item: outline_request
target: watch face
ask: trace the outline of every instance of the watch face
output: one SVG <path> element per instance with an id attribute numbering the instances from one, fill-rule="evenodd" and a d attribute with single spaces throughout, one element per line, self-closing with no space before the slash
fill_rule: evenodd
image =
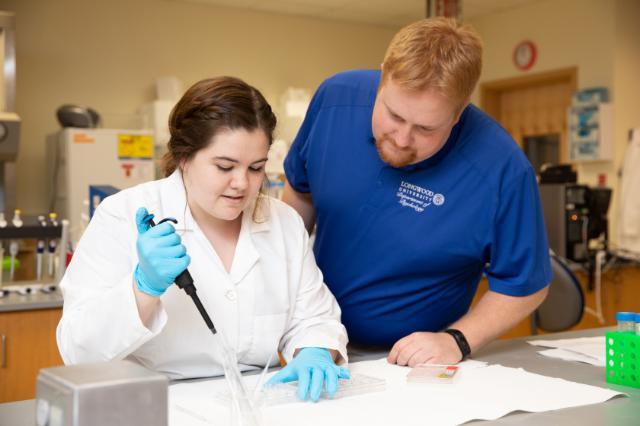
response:
<path id="1" fill-rule="evenodd" d="M 523 41 L 516 46 L 514 50 L 513 57 L 513 61 L 517 68 L 522 70 L 526 70 L 530 69 L 533 65 L 536 59 L 537 53 L 536 48 L 533 42 L 529 41 Z"/>

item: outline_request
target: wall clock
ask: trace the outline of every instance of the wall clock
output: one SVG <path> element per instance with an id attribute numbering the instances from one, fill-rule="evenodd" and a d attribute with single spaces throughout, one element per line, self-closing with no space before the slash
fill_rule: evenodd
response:
<path id="1" fill-rule="evenodd" d="M 513 52 L 513 61 L 516 67 L 520 70 L 525 71 L 531 69 L 535 62 L 537 58 L 537 49 L 535 44 L 532 41 L 526 40 L 519 43 L 515 48 Z"/>

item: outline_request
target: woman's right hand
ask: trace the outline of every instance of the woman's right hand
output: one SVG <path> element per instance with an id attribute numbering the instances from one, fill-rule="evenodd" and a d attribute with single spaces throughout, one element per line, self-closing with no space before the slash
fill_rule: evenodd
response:
<path id="1" fill-rule="evenodd" d="M 181 239 L 170 222 L 165 222 L 153 227 L 143 219 L 148 215 L 147 209 L 143 207 L 136 211 L 136 221 L 138 233 L 137 244 L 137 250 L 139 261 L 134 273 L 137 288 L 144 293 L 157 297 L 162 295 L 174 282 L 177 276 L 187 268 L 190 262 L 190 258 L 186 253 L 186 249 L 181 243 Z"/>

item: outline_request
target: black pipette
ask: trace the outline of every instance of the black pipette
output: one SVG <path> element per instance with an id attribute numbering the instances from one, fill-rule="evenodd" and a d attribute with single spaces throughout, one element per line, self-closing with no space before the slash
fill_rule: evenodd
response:
<path id="1" fill-rule="evenodd" d="M 186 292 L 192 299 L 197 308 L 209 329 L 215 334 L 217 333 L 213 323 L 208 314 L 197 295 L 197 291 L 192 277 L 187 268 L 185 270 L 176 277 L 175 282 L 178 287 Z M 142 220 L 152 226 L 157 226 L 153 220 L 154 214 L 149 214 Z M 169 221 L 177 225 L 178 221 L 174 218 L 166 218 L 161 220 L 158 224 Z"/>

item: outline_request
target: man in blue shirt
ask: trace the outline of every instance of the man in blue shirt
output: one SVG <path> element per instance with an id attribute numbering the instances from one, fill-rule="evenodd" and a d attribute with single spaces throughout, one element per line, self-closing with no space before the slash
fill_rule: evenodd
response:
<path id="1" fill-rule="evenodd" d="M 312 99 L 307 115 L 286 159 L 285 168 L 288 181 L 283 198 L 301 214 L 309 231 L 317 224 L 314 252 L 326 282 L 342 307 L 342 319 L 353 342 L 391 347 L 388 362 L 413 366 L 420 363 L 454 364 L 520 322 L 544 300 L 551 277 L 547 243 L 535 174 L 523 152 L 499 124 L 468 102 L 480 76 L 482 47 L 476 32 L 444 18 L 421 20 L 402 29 L 390 43 L 381 71 L 356 70 L 338 74 L 324 81 Z M 488 277 L 489 290 L 472 310 L 468 310 L 483 272 Z"/>

